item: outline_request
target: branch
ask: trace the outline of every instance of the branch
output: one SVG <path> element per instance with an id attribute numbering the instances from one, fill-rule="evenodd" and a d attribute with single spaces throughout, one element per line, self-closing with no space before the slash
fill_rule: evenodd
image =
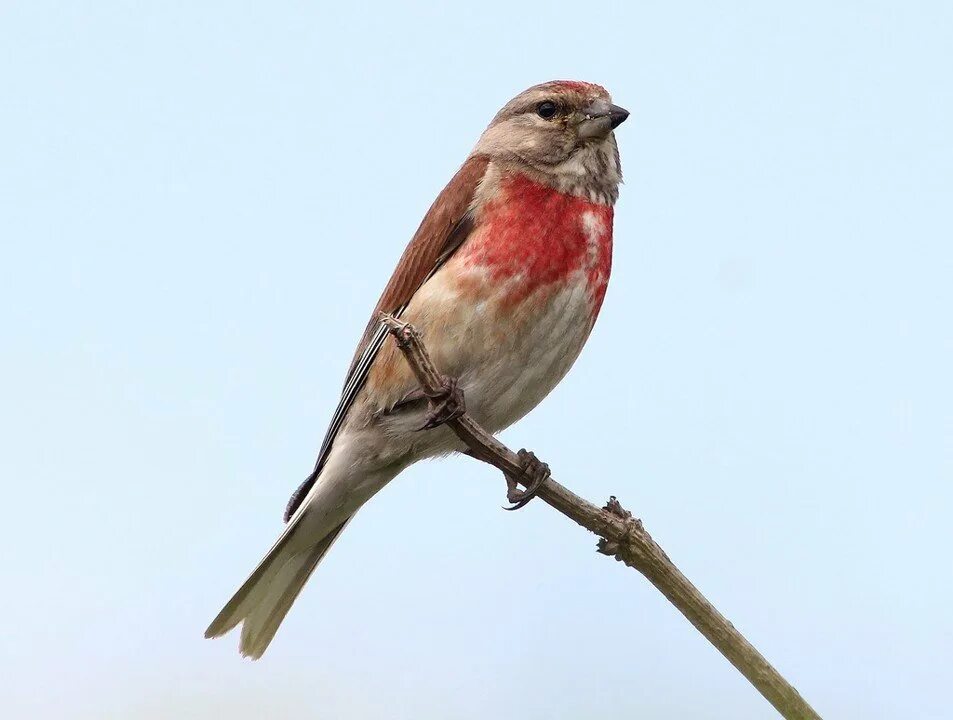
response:
<path id="1" fill-rule="evenodd" d="M 600 553 L 611 556 L 644 575 L 749 681 L 786 720 L 821 720 L 819 716 L 789 683 L 773 667 L 698 590 L 678 569 L 644 528 L 640 520 L 631 516 L 613 496 L 603 508 L 598 508 L 549 477 L 540 487 L 537 494 L 540 499 L 581 526 L 600 536 L 597 548 Z M 453 432 L 468 446 L 470 455 L 495 467 L 510 477 L 521 478 L 523 467 L 517 455 L 487 432 L 467 414 L 446 422 Z M 430 394 L 441 391 L 442 379 L 413 326 L 399 321 L 390 315 L 382 314 L 381 321 L 389 329 L 423 389 Z"/>

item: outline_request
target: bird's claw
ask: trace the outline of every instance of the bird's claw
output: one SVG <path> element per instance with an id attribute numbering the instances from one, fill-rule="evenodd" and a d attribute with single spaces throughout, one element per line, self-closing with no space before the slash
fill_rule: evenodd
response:
<path id="1" fill-rule="evenodd" d="M 466 410 L 463 390 L 459 387 L 455 378 L 445 376 L 441 379 L 443 383 L 439 391 L 432 393 L 426 393 L 429 403 L 429 408 L 424 425 L 418 429 L 422 431 L 432 429 L 464 415 Z"/>
<path id="2" fill-rule="evenodd" d="M 518 476 L 506 475 L 507 491 L 507 500 L 513 505 L 503 508 L 509 511 L 518 510 L 530 502 L 536 495 L 543 484 L 550 476 L 551 472 L 548 464 L 541 462 L 532 452 L 522 449 L 517 453 L 522 465 L 522 473 Z M 522 491 L 518 489 L 518 484 L 526 485 L 526 489 Z"/>

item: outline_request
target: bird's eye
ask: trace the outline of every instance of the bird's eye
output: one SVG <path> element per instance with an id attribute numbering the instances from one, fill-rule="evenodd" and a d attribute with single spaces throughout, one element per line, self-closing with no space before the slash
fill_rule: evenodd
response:
<path id="1" fill-rule="evenodd" d="M 550 101 L 544 101 L 539 104 L 536 109 L 536 113 L 541 117 L 548 120 L 553 118 L 557 113 L 558 108 L 557 108 L 556 104 Z"/>

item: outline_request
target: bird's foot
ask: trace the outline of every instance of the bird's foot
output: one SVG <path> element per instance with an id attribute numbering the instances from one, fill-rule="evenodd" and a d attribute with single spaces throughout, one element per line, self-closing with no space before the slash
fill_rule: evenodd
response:
<path id="1" fill-rule="evenodd" d="M 459 387 L 455 378 L 442 376 L 442 386 L 437 392 L 425 394 L 429 401 L 429 410 L 427 414 L 425 423 L 419 430 L 432 429 L 462 416 L 466 411 L 464 395 L 463 390 Z"/>
<path id="2" fill-rule="evenodd" d="M 522 473 L 518 476 L 506 475 L 507 491 L 507 500 L 513 504 L 505 509 L 511 511 L 520 509 L 530 502 L 536 495 L 544 482 L 550 477 L 551 473 L 549 466 L 538 459 L 533 452 L 522 449 L 517 453 L 522 465 Z M 522 491 L 518 489 L 518 484 L 522 484 L 527 488 Z"/>

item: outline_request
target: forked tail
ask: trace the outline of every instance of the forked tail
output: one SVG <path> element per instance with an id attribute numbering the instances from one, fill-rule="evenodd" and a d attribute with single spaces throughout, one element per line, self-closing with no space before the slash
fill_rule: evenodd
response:
<path id="1" fill-rule="evenodd" d="M 220 637 L 243 622 L 239 647 L 241 654 L 252 659 L 260 658 L 274 637 L 280 625 L 311 574 L 351 518 L 347 518 L 317 543 L 299 550 L 294 550 L 292 540 L 299 526 L 298 522 L 292 521 L 272 548 L 212 622 L 204 634 L 206 638 Z"/>

